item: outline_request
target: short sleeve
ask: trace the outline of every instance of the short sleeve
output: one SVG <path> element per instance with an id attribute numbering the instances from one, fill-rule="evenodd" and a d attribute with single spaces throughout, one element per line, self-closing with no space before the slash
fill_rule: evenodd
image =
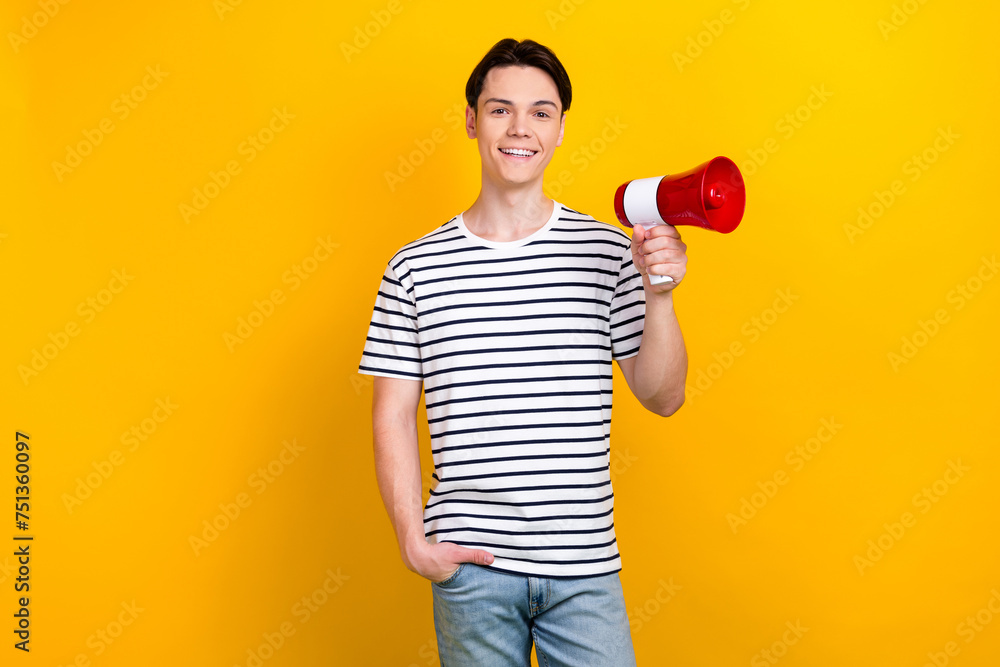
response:
<path id="1" fill-rule="evenodd" d="M 358 372 L 363 374 L 419 380 L 423 378 L 417 326 L 417 309 L 412 296 L 412 283 L 404 260 L 395 265 L 388 265 L 381 281 Z M 407 276 L 402 281 L 396 274 Z"/>
<path id="2" fill-rule="evenodd" d="M 642 337 L 645 311 L 645 294 L 641 277 L 632 260 L 631 245 L 627 245 L 621 262 L 617 284 L 611 303 L 610 315 L 611 323 L 612 357 L 617 360 L 635 356 L 638 352 Z"/>

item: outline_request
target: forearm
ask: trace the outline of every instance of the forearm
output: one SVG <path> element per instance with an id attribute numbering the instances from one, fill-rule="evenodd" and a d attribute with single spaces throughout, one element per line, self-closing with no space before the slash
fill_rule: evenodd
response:
<path id="1" fill-rule="evenodd" d="M 375 377 L 373 397 L 373 428 L 376 477 L 381 496 L 396 536 L 402 560 L 408 569 L 432 581 L 442 581 L 455 572 L 458 563 L 471 561 L 484 566 L 494 561 L 492 555 L 481 549 L 470 549 L 447 541 L 430 543 L 426 539 L 423 520 L 423 496 L 418 438 L 416 422 L 419 403 L 421 383 L 408 380 Z"/>
<path id="2" fill-rule="evenodd" d="M 426 544 L 423 522 L 422 492 L 418 437 L 415 420 L 400 416 L 376 415 L 374 421 L 374 449 L 376 477 L 381 496 L 395 533 L 403 562 L 412 570 L 410 554 L 422 544 Z"/>
<path id="3" fill-rule="evenodd" d="M 673 414 L 684 403 L 688 359 L 682 333 L 673 306 L 673 291 L 662 294 L 647 294 L 646 309 L 642 339 L 634 368 L 633 392 L 644 407 L 665 417 Z"/>

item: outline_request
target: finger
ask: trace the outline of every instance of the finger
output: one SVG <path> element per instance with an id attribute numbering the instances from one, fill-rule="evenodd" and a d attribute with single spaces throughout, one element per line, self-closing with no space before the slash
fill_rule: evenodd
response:
<path id="1" fill-rule="evenodd" d="M 668 224 L 664 224 L 662 225 L 657 225 L 650 229 L 650 238 L 663 237 L 668 237 L 680 239 L 681 237 L 679 232 L 675 226 Z"/>
<path id="2" fill-rule="evenodd" d="M 641 225 L 634 225 L 631 239 L 631 252 L 633 264 L 641 275 L 642 273 L 644 264 L 644 260 L 642 255 L 641 248 L 644 242 L 645 230 Z"/>
<path id="3" fill-rule="evenodd" d="M 650 276 L 669 276 L 674 283 L 679 283 L 684 277 L 686 273 L 685 267 L 679 264 L 663 263 L 659 263 L 648 267 L 647 271 Z"/>
<path id="4" fill-rule="evenodd" d="M 679 239 L 672 237 L 658 237 L 647 239 L 642 245 L 642 250 L 644 254 L 648 255 L 656 252 L 670 250 L 678 252 L 685 252 L 687 248 L 686 244 Z"/>
<path id="5" fill-rule="evenodd" d="M 486 565 L 491 564 L 494 560 L 493 555 L 483 550 L 474 550 L 470 561 L 478 565 Z"/>
<path id="6" fill-rule="evenodd" d="M 685 263 L 687 259 L 685 254 L 682 250 L 674 248 L 669 248 L 652 252 L 648 252 L 643 256 L 646 266 L 663 263 Z"/>
<path id="7" fill-rule="evenodd" d="M 460 552 L 455 556 L 454 560 L 456 563 L 461 562 L 470 562 L 479 565 L 487 565 L 492 563 L 494 559 L 493 555 L 484 550 L 472 549 L 461 547 Z"/>
<path id="8" fill-rule="evenodd" d="M 646 235 L 646 231 L 642 226 L 637 224 L 633 228 L 631 239 L 632 253 L 636 254 L 640 245 L 643 243 Z"/>
<path id="9" fill-rule="evenodd" d="M 671 262 L 659 262 L 654 264 L 650 264 L 647 268 L 647 272 L 652 275 L 668 275 L 673 276 L 678 275 L 682 275 L 686 272 L 686 268 L 683 264 Z"/>

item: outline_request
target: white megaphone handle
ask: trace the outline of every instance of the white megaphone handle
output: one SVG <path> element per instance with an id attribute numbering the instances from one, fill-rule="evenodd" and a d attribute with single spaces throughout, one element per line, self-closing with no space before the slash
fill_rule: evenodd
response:
<path id="1" fill-rule="evenodd" d="M 649 274 L 649 279 L 651 284 L 655 285 L 669 282 L 673 282 L 672 277 L 665 275 L 661 275 Z"/>

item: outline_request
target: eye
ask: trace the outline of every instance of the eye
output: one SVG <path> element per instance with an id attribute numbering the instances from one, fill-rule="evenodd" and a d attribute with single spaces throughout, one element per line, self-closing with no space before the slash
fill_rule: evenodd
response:
<path id="1" fill-rule="evenodd" d="M 550 117 L 549 116 L 549 114 L 543 111 L 536 112 L 546 118 Z"/>
<path id="2" fill-rule="evenodd" d="M 506 109 L 502 108 L 496 108 L 491 113 L 496 114 L 494 113 L 501 112 L 506 112 Z"/>

